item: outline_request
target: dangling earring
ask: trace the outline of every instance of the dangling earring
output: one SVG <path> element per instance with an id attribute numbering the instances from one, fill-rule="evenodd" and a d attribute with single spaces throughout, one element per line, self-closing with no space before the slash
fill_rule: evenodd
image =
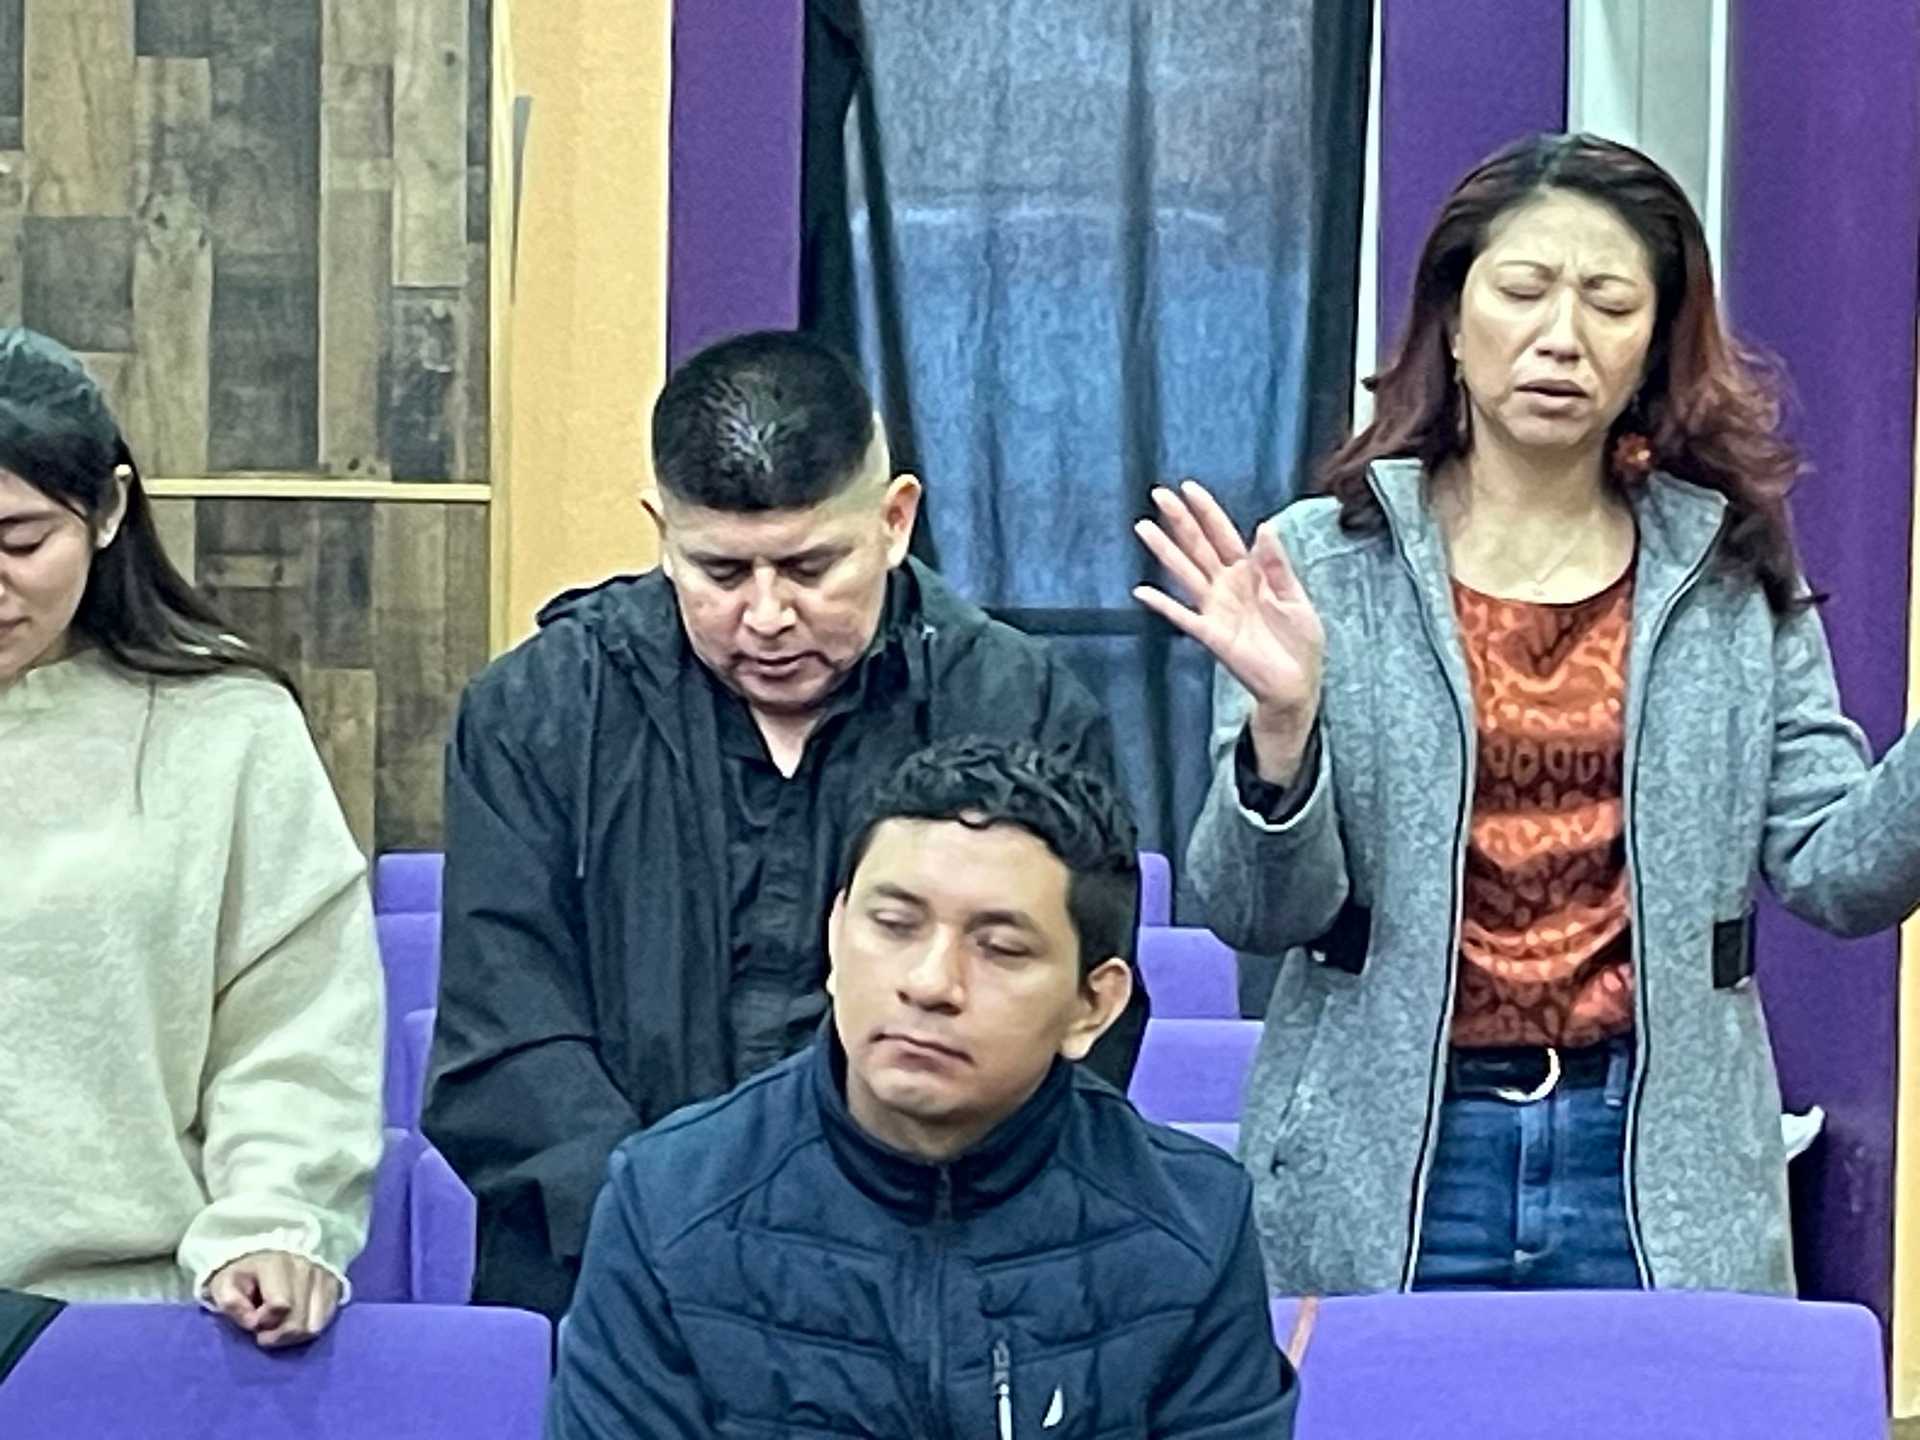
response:
<path id="1" fill-rule="evenodd" d="M 1625 422 L 1616 439 L 1611 456 L 1611 462 L 1616 478 L 1624 484 L 1630 485 L 1644 480 L 1654 467 L 1653 446 L 1645 432 L 1641 395 L 1636 394 L 1624 413 Z"/>
<path id="2" fill-rule="evenodd" d="M 1453 377 L 1455 392 L 1456 413 L 1455 434 L 1459 450 L 1463 452 L 1471 448 L 1472 434 L 1471 405 L 1470 395 L 1464 379 L 1464 367 L 1456 356 Z"/>

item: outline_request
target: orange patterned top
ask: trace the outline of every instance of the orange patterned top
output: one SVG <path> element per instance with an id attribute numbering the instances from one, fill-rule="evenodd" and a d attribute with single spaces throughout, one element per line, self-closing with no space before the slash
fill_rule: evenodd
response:
<path id="1" fill-rule="evenodd" d="M 1603 593 L 1574 604 L 1536 604 L 1485 596 L 1455 581 L 1453 590 L 1478 716 L 1478 771 L 1470 827 L 1458 987 L 1451 1039 L 1456 1046 L 1589 1045 L 1632 1029 L 1634 1009 L 1622 795 L 1626 669 L 1633 589 L 1632 568 Z"/>

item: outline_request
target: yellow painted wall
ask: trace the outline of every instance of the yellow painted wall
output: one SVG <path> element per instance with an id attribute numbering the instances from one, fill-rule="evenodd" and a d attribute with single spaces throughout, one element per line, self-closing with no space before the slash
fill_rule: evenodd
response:
<path id="1" fill-rule="evenodd" d="M 496 354 L 504 355 L 506 458 L 494 473 L 495 648 L 502 649 L 529 634 L 537 607 L 561 589 L 653 564 L 657 543 L 636 498 L 648 480 L 646 417 L 664 376 L 671 0 L 514 0 L 502 42 L 510 50 L 511 88 L 532 101 L 522 180 L 515 282 L 508 305 L 496 304 Z M 510 189 L 501 187 L 497 212 L 510 215 Z"/>

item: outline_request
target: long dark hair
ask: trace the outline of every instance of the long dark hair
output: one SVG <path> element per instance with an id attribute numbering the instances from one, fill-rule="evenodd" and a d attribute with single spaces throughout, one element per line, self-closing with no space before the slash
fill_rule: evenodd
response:
<path id="1" fill-rule="evenodd" d="M 75 629 L 119 665 L 137 673 L 163 677 L 191 677 L 246 670 L 274 680 L 299 698 L 292 675 L 236 632 L 166 557 L 137 465 L 98 387 L 75 355 L 47 337 L 23 328 L 0 329 L 0 465 L 83 520 L 96 537 L 113 507 L 118 479 L 127 479 L 126 510 L 112 541 L 94 553 L 86 586 L 74 622 Z"/>
<path id="2" fill-rule="evenodd" d="M 1724 563 L 1756 580 L 1776 614 L 1805 603 L 1786 497 L 1801 468 L 1796 452 L 1780 433 L 1779 387 L 1773 367 L 1726 332 L 1720 324 L 1705 234 L 1690 202 L 1669 174 L 1638 150 L 1588 135 L 1537 134 L 1505 147 L 1466 176 L 1448 199 L 1420 253 L 1408 318 L 1397 350 L 1384 368 L 1367 382 L 1376 397 L 1373 421 L 1335 453 L 1321 470 L 1322 486 L 1340 500 L 1343 525 L 1352 530 L 1376 529 L 1384 520 L 1366 475 L 1374 459 L 1417 456 L 1429 477 L 1468 449 L 1448 341 L 1467 274 L 1498 218 L 1547 190 L 1575 191 L 1605 203 L 1642 240 L 1652 263 L 1658 302 L 1643 385 L 1608 437 L 1609 454 L 1621 434 L 1645 435 L 1654 467 L 1725 496 L 1730 511 L 1721 551 Z"/>

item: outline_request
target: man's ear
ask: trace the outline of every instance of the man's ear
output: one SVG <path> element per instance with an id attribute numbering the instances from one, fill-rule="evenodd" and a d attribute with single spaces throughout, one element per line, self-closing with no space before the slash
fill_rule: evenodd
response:
<path id="1" fill-rule="evenodd" d="M 837 998 L 837 957 L 841 947 L 841 934 L 845 922 L 846 902 L 846 891 L 841 891 L 836 896 L 827 921 L 827 930 L 829 969 L 825 984 L 826 993 L 832 998 Z"/>
<path id="2" fill-rule="evenodd" d="M 657 487 L 650 486 L 641 493 L 641 505 L 653 523 L 660 541 L 659 560 L 662 571 L 671 579 L 673 574 L 670 551 L 668 544 L 669 527 L 663 498 Z"/>
<path id="3" fill-rule="evenodd" d="M 889 568 L 898 567 L 907 556 L 922 497 L 922 485 L 915 475 L 902 473 L 889 483 L 884 502 L 883 520 L 888 536 L 888 550 L 887 559 Z"/>
<path id="4" fill-rule="evenodd" d="M 1127 1007 L 1133 991 L 1133 973 L 1126 961 L 1118 957 L 1110 957 L 1086 976 L 1080 987 L 1077 1012 L 1060 1046 L 1060 1055 L 1069 1060 L 1083 1060 L 1098 1039 L 1111 1027 Z"/>

